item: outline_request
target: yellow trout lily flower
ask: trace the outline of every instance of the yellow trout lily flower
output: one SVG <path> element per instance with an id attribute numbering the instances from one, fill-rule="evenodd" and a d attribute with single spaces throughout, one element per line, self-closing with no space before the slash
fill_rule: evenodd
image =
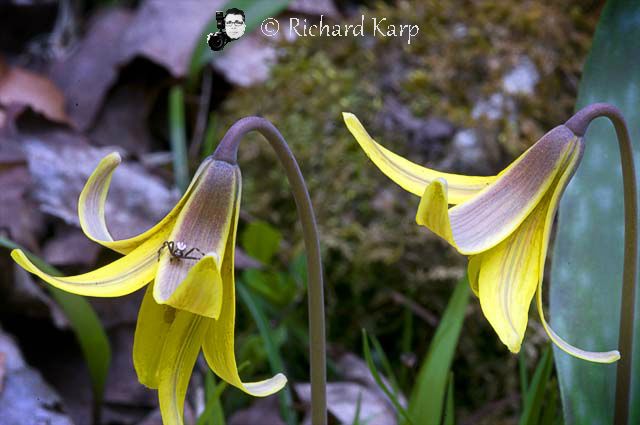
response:
<path id="1" fill-rule="evenodd" d="M 112 175 L 122 158 L 114 152 L 102 160 L 85 185 L 79 200 L 79 216 L 82 229 L 90 239 L 125 256 L 96 270 L 76 276 L 62 277 L 49 275 L 35 266 L 20 249 L 10 254 L 19 265 L 57 288 L 76 294 L 100 297 L 114 297 L 129 294 L 154 281 L 147 289 L 140 310 L 135 334 L 133 356 L 134 364 L 140 383 L 158 390 L 164 424 L 182 424 L 184 398 L 191 373 L 201 347 L 210 367 L 221 379 L 253 396 L 266 396 L 279 391 L 288 381 L 282 373 L 261 382 L 243 383 L 239 377 L 234 351 L 235 299 L 234 268 L 234 254 L 241 193 L 241 178 L 239 166 L 208 157 L 201 165 L 184 195 L 173 209 L 153 228 L 133 238 L 115 241 L 107 228 L 104 215 L 106 199 Z"/>
<path id="2" fill-rule="evenodd" d="M 514 353 L 519 352 L 527 324 L 529 307 L 535 293 L 541 322 L 552 341 L 569 354 L 592 362 L 609 363 L 619 359 L 619 351 L 591 352 L 579 349 L 566 342 L 553 331 L 545 320 L 542 304 L 542 281 L 548 243 L 554 217 L 562 192 L 579 164 L 584 148 L 583 139 L 564 126 L 559 126 L 550 131 L 498 175 L 484 177 L 459 175 L 440 172 L 420 166 L 388 150 L 373 140 L 356 117 L 349 113 L 342 113 L 349 130 L 369 157 L 380 170 L 401 187 L 421 198 L 416 217 L 417 223 L 426 227 L 449 243 L 460 253 L 469 256 L 468 274 L 471 287 L 479 299 L 483 313 L 505 345 Z"/>

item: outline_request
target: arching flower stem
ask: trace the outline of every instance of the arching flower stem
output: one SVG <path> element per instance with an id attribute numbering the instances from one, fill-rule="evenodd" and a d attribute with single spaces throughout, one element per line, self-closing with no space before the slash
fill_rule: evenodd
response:
<path id="1" fill-rule="evenodd" d="M 245 135 L 252 131 L 257 131 L 268 141 L 283 166 L 294 197 L 302 227 L 305 244 L 308 270 L 308 294 L 310 350 L 311 412 L 313 425 L 325 425 L 327 420 L 326 407 L 326 375 L 324 298 L 323 281 L 320 248 L 315 216 L 308 191 L 298 164 L 282 135 L 270 121 L 260 117 L 246 117 L 235 123 L 226 133 L 213 155 L 214 159 L 225 161 L 233 164 L 237 164 L 237 153 L 240 142 Z"/>

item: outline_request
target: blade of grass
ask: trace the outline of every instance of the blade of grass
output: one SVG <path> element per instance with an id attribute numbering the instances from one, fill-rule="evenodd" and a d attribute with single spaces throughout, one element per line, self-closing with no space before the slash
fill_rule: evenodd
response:
<path id="1" fill-rule="evenodd" d="M 217 146 L 217 141 L 215 138 L 217 130 L 218 122 L 213 111 L 209 116 L 207 128 L 204 136 L 204 140 L 202 146 L 202 150 L 201 152 L 202 158 L 206 158 L 208 156 L 212 154 Z"/>
<path id="2" fill-rule="evenodd" d="M 273 373 L 285 372 L 284 363 L 281 356 L 271 335 L 271 331 L 265 315 L 262 308 L 242 281 L 238 281 L 236 287 L 239 295 L 248 309 L 258 327 L 259 332 L 264 342 L 268 359 Z M 280 412 L 285 421 L 289 425 L 294 425 L 297 423 L 293 408 L 293 401 L 290 386 L 286 386 L 283 390 L 278 393 L 280 404 Z"/>
<path id="3" fill-rule="evenodd" d="M 453 372 L 450 372 L 449 375 L 446 398 L 445 402 L 445 406 L 442 423 L 444 425 L 455 425 L 455 412 L 454 389 L 454 376 Z"/>
<path id="4" fill-rule="evenodd" d="M 399 394 L 399 389 L 398 382 L 392 369 L 389 361 L 379 341 L 375 335 L 371 334 L 370 336 L 372 344 L 379 357 L 380 361 L 384 370 L 385 374 L 389 381 L 395 394 Z"/>
<path id="5" fill-rule="evenodd" d="M 527 393 L 528 385 L 528 378 L 526 360 L 526 356 L 525 351 L 527 350 L 522 349 L 519 354 L 519 373 L 520 379 L 521 393 L 523 397 Z"/>
<path id="6" fill-rule="evenodd" d="M 186 141 L 184 105 L 184 95 L 182 87 L 178 86 L 174 86 L 170 89 L 169 98 L 169 113 L 170 135 L 171 147 L 173 155 L 173 167 L 175 183 L 181 192 L 184 193 L 189 183 L 189 171 Z"/>
<path id="7" fill-rule="evenodd" d="M 105 331 L 97 315 L 92 307 L 84 297 L 68 293 L 49 285 L 45 285 L 52 297 L 62 310 L 67 318 L 80 346 L 81 350 L 89 371 L 94 397 L 94 423 L 100 423 L 100 409 L 103 399 L 105 383 L 109 368 L 111 357 L 111 347 Z M 59 276 L 63 275 L 60 271 L 14 242 L 0 236 L 0 246 L 10 249 L 21 249 L 30 260 L 38 267 L 49 274 Z"/>
<path id="8" fill-rule="evenodd" d="M 414 316 L 412 311 L 409 307 L 405 307 L 403 314 L 403 328 L 401 342 L 401 352 L 407 354 L 411 353 L 412 349 L 413 331 Z M 409 367 L 402 367 L 400 371 L 400 385 L 406 388 L 407 384 L 408 376 L 410 369 Z"/>
<path id="9" fill-rule="evenodd" d="M 536 425 L 540 416 L 543 399 L 549 378 L 553 367 L 552 350 L 548 345 L 543 355 L 537 366 L 531 381 L 531 383 L 523 403 L 523 412 L 518 425 Z"/>
<path id="10" fill-rule="evenodd" d="M 222 381 L 216 385 L 214 374 L 209 369 L 205 376 L 205 385 L 207 401 L 204 410 L 198 419 L 196 425 L 225 425 L 224 413 L 220 399 L 223 392 L 227 387 L 228 383 Z"/>
<path id="11" fill-rule="evenodd" d="M 543 413 L 540 421 L 540 425 L 553 425 L 561 421 L 562 415 L 558 413 L 559 389 L 556 380 L 551 380 L 551 386 L 550 390 L 545 398 Z"/>
<path id="12" fill-rule="evenodd" d="M 253 31 L 261 24 L 263 20 L 269 17 L 275 17 L 288 6 L 291 0 L 274 0 L 270 1 L 258 0 L 230 0 L 220 9 L 224 11 L 230 8 L 237 8 L 244 11 L 246 17 L 245 21 L 247 34 Z M 214 15 L 207 25 L 206 25 L 202 34 L 192 53 L 192 58 L 190 66 L 188 79 L 190 87 L 196 81 L 196 77 L 204 65 L 213 57 L 209 48 L 206 42 L 207 35 L 218 31 Z"/>
<path id="13" fill-rule="evenodd" d="M 363 348 L 365 360 L 372 375 L 379 388 L 386 394 L 396 410 L 409 424 L 413 424 L 413 423 L 408 413 L 399 402 L 395 394 L 391 392 L 382 379 L 373 361 L 370 348 L 368 335 L 365 329 L 362 329 Z"/>
<path id="14" fill-rule="evenodd" d="M 361 404 L 362 402 L 362 392 L 359 392 L 358 395 L 356 406 L 356 410 L 352 424 L 353 425 L 360 425 Z"/>
<path id="15" fill-rule="evenodd" d="M 460 333 L 469 297 L 469 285 L 466 277 L 459 281 L 453 293 L 430 345 L 428 353 L 420 369 L 417 380 L 412 393 L 409 405 L 409 415 L 415 420 L 425 425 L 440 425 L 447 386 L 448 373 L 450 369 Z"/>

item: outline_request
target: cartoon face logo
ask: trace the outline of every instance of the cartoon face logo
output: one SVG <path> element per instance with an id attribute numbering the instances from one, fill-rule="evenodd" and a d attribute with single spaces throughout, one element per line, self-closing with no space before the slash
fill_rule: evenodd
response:
<path id="1" fill-rule="evenodd" d="M 207 42 L 211 49 L 215 51 L 223 50 L 224 46 L 230 42 L 238 39 L 245 33 L 246 27 L 244 11 L 236 8 L 231 8 L 224 13 L 220 11 L 216 11 L 216 23 L 218 30 L 216 33 L 210 33 L 207 38 Z"/>
<path id="2" fill-rule="evenodd" d="M 224 19 L 226 32 L 229 37 L 234 40 L 238 39 L 245 33 L 246 27 L 244 12 L 238 9 L 228 9 Z"/>

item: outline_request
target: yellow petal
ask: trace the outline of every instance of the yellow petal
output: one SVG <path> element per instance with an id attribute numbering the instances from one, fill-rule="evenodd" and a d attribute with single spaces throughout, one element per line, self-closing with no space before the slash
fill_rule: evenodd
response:
<path id="1" fill-rule="evenodd" d="M 153 284 L 150 284 L 147 288 L 139 311 L 136 326 L 133 347 L 133 362 L 139 381 L 144 385 L 150 388 L 158 388 L 158 366 L 167 334 L 175 318 L 176 310 L 169 306 L 157 304 L 153 297 Z"/>
<path id="2" fill-rule="evenodd" d="M 215 319 L 219 317 L 222 306 L 223 293 L 222 277 L 220 271 L 220 260 L 217 253 L 209 253 L 188 271 L 187 275 L 183 281 L 165 298 L 166 295 L 159 291 L 156 291 L 155 298 L 172 307 Z"/>
<path id="3" fill-rule="evenodd" d="M 168 231 L 160 231 L 152 236 L 131 252 L 123 257 L 111 263 L 96 270 L 80 275 L 65 277 L 52 276 L 37 268 L 20 249 L 12 250 L 11 256 L 19 265 L 29 272 L 34 274 L 53 286 L 65 291 L 81 295 L 100 297 L 114 297 L 128 294 L 139 289 L 154 278 L 157 267 L 158 250 L 162 243 L 168 235 Z"/>
<path id="4" fill-rule="evenodd" d="M 182 207 L 188 198 L 194 185 L 203 169 L 211 160 L 205 160 L 193 178 L 189 187 L 183 196 L 173 209 L 157 224 L 146 232 L 131 238 L 120 240 L 114 240 L 107 228 L 105 217 L 105 204 L 112 176 L 114 171 L 121 161 L 120 155 L 115 151 L 102 159 L 88 180 L 80 195 L 78 206 L 80 225 L 87 237 L 104 246 L 124 254 L 128 253 L 157 232 L 173 223 Z"/>
<path id="5" fill-rule="evenodd" d="M 404 189 L 418 196 L 422 196 L 426 186 L 436 179 L 441 178 L 447 181 L 449 203 L 456 204 L 463 202 L 476 194 L 495 180 L 496 176 L 467 176 L 441 172 L 420 166 L 388 150 L 371 138 L 355 115 L 348 113 L 343 113 L 343 118 L 349 130 L 358 142 L 367 155 L 382 172 Z"/>
<path id="6" fill-rule="evenodd" d="M 235 299 L 234 266 L 233 260 L 237 225 L 240 206 L 240 193 L 239 191 L 234 208 L 234 218 L 231 231 L 228 240 L 222 265 L 223 298 L 222 307 L 219 318 L 215 320 L 210 319 L 208 331 L 203 340 L 203 349 L 206 360 L 212 370 L 223 380 L 249 394 L 255 396 L 268 396 L 282 389 L 288 380 L 283 374 L 279 373 L 269 379 L 261 381 L 244 383 L 239 376 L 234 351 Z"/>
<path id="7" fill-rule="evenodd" d="M 602 352 L 587 351 L 576 347 L 568 343 L 553 331 L 545 319 L 542 302 L 542 275 L 541 273 L 536 295 L 536 303 L 542 325 L 552 341 L 562 350 L 575 357 L 585 360 L 597 363 L 611 363 L 620 359 L 620 354 L 618 350 L 614 350 Z M 540 264 L 538 268 L 543 271 L 546 258 L 546 252 L 555 214 L 559 203 L 560 198 L 566 186 L 577 166 L 582 155 L 583 147 L 581 142 L 579 152 L 572 154 L 571 162 L 568 167 L 568 171 L 561 176 L 550 198 L 544 223 L 542 250 L 539 260 Z"/>
<path id="8" fill-rule="evenodd" d="M 427 227 L 433 232 L 451 244 L 456 246 L 452 231 L 448 208 L 447 189 L 447 183 L 444 179 L 438 178 L 428 185 L 425 190 L 418 208 L 416 219 L 417 224 Z"/>
<path id="9" fill-rule="evenodd" d="M 542 224 L 548 203 L 542 201 L 538 206 L 512 235 L 490 250 L 470 257 L 478 271 L 477 284 L 478 294 L 483 313 L 494 329 L 503 343 L 514 353 L 519 352 L 527 324 L 529 307 L 542 273 L 539 260 L 542 249 Z"/>
<path id="10" fill-rule="evenodd" d="M 190 197 L 180 213 L 170 237 L 173 244 L 182 243 L 191 258 L 177 258 L 171 254 L 169 248 L 165 248 L 162 253 L 156 279 L 154 297 L 158 303 L 165 303 L 176 308 L 216 319 L 220 312 L 222 297 L 221 261 L 224 257 L 227 241 L 234 216 L 234 208 L 240 188 L 240 168 L 223 161 L 213 161 L 202 171 L 201 176 Z"/>
<path id="11" fill-rule="evenodd" d="M 495 246 L 509 236 L 530 214 L 551 186 L 570 154 L 577 144 L 577 137 L 564 126 L 559 126 L 545 135 L 505 172 L 500 174 L 497 180 L 476 195 L 465 202 L 446 210 L 450 188 L 446 187 L 441 180 L 435 180 L 426 188 L 421 201 L 416 219 L 418 223 L 424 225 L 450 243 L 461 253 L 467 255 L 478 254 Z"/>
<path id="12" fill-rule="evenodd" d="M 206 331 L 209 319 L 184 311 L 176 310 L 175 318 L 167 334 L 158 368 L 158 389 L 159 401 L 163 424 L 168 425 L 183 425 L 183 413 L 185 396 L 190 378 L 201 347 L 202 339 Z"/>
<path id="13" fill-rule="evenodd" d="M 467 271 L 469 283 L 472 290 L 476 296 L 479 296 L 478 287 L 478 282 L 480 270 L 481 261 L 481 257 L 475 255 L 469 257 L 468 266 L 468 271 Z"/>

